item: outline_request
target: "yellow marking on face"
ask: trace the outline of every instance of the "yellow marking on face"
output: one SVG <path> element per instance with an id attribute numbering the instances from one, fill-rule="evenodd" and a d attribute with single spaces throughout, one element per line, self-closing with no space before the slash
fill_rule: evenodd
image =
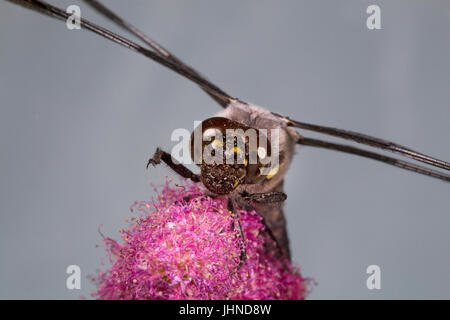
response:
<path id="1" fill-rule="evenodd" d="M 223 146 L 223 142 L 217 139 L 216 139 L 212 141 L 212 143 L 214 146 L 221 147 Z"/>
<path id="2" fill-rule="evenodd" d="M 241 154 L 242 152 L 242 150 L 238 147 L 233 147 L 233 149 L 234 153 Z"/>
<path id="3" fill-rule="evenodd" d="M 270 170 L 268 175 L 265 177 L 268 179 L 270 179 L 278 173 L 279 169 L 279 165 L 276 166 Z"/>

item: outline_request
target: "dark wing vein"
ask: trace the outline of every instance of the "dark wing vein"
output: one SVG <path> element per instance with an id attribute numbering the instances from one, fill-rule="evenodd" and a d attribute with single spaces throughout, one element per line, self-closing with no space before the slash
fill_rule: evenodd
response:
<path id="1" fill-rule="evenodd" d="M 205 91 L 216 99 L 222 101 L 222 104 L 229 103 L 235 100 L 219 88 L 204 78 L 196 72 L 192 72 L 192 68 L 185 68 L 184 64 L 180 65 L 177 61 L 153 51 L 145 48 L 121 36 L 116 34 L 85 19 L 81 19 L 80 23 L 82 27 L 125 47 L 141 54 L 153 60 L 192 81 L 201 87 Z M 6 0 L 50 16 L 64 20 L 70 17 L 70 14 L 61 9 L 41 0 Z"/>
<path id="2" fill-rule="evenodd" d="M 296 121 L 278 114 L 274 113 L 273 114 L 286 120 L 288 126 L 294 127 L 321 133 L 345 139 L 373 147 L 385 150 L 402 155 L 421 162 L 437 167 L 442 168 L 446 170 L 450 170 L 450 163 L 429 156 L 392 142 L 360 133 L 352 131 L 312 124 Z"/>
<path id="3" fill-rule="evenodd" d="M 450 182 L 450 175 L 405 161 L 380 154 L 370 151 L 358 148 L 348 145 L 338 144 L 326 141 L 304 137 L 302 136 L 297 142 L 302 145 L 316 147 L 338 151 L 355 155 L 379 161 L 404 169 L 428 176 Z"/>
<path id="4" fill-rule="evenodd" d="M 80 21 L 82 27 L 125 47 L 141 54 L 155 61 L 192 81 L 198 85 L 224 107 L 236 100 L 206 79 L 197 72 L 136 28 L 119 17 L 96 0 L 85 0 L 100 12 L 122 27 L 131 32 L 156 51 L 147 49 L 127 39 L 84 19 Z M 317 125 L 296 121 L 275 113 L 273 114 L 285 120 L 288 126 L 294 127 L 326 134 L 396 153 L 427 164 L 450 171 L 449 163 L 415 151 L 395 143 L 352 131 Z M 449 175 L 407 162 L 350 146 L 307 138 L 301 138 L 298 143 L 305 145 L 335 150 L 370 158 L 412 171 L 447 181 L 449 181 Z M 70 15 L 63 10 L 40 0 L 6 0 L 33 10 L 65 21 Z"/>
<path id="5" fill-rule="evenodd" d="M 83 0 L 100 13 L 121 27 L 135 35 L 152 48 L 159 54 L 179 65 L 179 67 L 185 70 L 191 74 L 204 79 L 205 83 L 208 83 L 211 88 L 215 88 L 215 91 L 220 93 L 220 96 L 206 90 L 204 91 L 209 95 L 218 103 L 223 107 L 227 107 L 230 102 L 230 96 L 209 81 L 197 71 L 185 63 L 161 45 L 146 35 L 136 27 L 123 19 L 100 2 L 96 0 Z M 222 98 L 227 96 L 227 99 Z"/>

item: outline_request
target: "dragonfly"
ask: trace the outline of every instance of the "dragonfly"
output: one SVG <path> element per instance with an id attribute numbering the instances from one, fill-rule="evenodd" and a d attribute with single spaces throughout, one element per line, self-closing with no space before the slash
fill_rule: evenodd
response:
<path id="1" fill-rule="evenodd" d="M 282 149 L 285 161 L 281 163 L 277 173 L 269 179 L 265 179 L 241 189 L 240 197 L 254 202 L 252 204 L 263 217 L 286 256 L 290 257 L 289 246 L 283 207 L 276 203 L 284 200 L 283 179 L 291 162 L 294 152 L 295 145 L 317 148 L 345 153 L 374 160 L 421 175 L 446 182 L 450 182 L 450 163 L 411 149 L 403 145 L 358 132 L 304 122 L 296 120 L 284 115 L 264 109 L 229 94 L 144 33 L 98 1 L 94 0 L 87 0 L 86 2 L 104 16 L 141 40 L 146 45 L 141 45 L 122 36 L 97 25 L 83 18 L 80 21 L 82 28 L 116 43 L 148 58 L 160 64 L 196 84 L 220 106 L 223 110 L 218 113 L 217 117 L 230 119 L 239 125 L 243 123 L 259 127 L 267 127 L 267 122 L 272 126 L 282 128 L 289 140 Z M 7 0 L 46 15 L 65 21 L 71 16 L 66 11 L 41 0 Z M 371 150 L 350 145 L 306 136 L 296 130 L 310 131 L 345 140 L 376 149 L 385 151 L 414 160 L 416 163 L 397 157 L 384 155 Z M 196 181 L 202 181 L 199 177 L 172 161 L 160 148 L 151 159 L 149 163 L 156 164 L 162 161 L 181 175 Z M 258 205 L 258 200 L 267 198 L 267 194 L 272 194 L 278 201 L 269 202 L 259 201 L 263 205 Z M 235 210 L 233 201 L 229 206 L 231 211 Z M 245 185 L 247 183 L 239 182 L 238 187 Z M 266 124 L 258 124 L 258 119 Z M 245 120 L 246 116 L 253 120 Z"/>

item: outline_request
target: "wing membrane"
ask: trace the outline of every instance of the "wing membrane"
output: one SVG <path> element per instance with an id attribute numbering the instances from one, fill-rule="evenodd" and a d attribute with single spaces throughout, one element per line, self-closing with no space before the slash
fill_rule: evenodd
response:
<path id="1" fill-rule="evenodd" d="M 145 48 L 132 41 L 84 19 L 80 21 L 82 27 L 94 33 L 141 54 L 168 68 L 199 85 L 202 89 L 221 105 L 226 108 L 231 102 L 237 101 L 186 64 L 167 50 L 132 25 L 121 18 L 96 0 L 84 0 L 102 14 L 146 43 L 151 49 Z M 435 167 L 450 170 L 450 163 L 432 157 L 395 143 L 353 131 L 295 121 L 287 117 L 274 113 L 272 113 L 285 121 L 288 126 L 321 133 L 353 141 L 362 144 L 396 153 Z M 444 173 L 404 161 L 350 146 L 333 143 L 325 141 L 303 137 L 297 142 L 300 144 L 334 150 L 361 156 L 384 162 L 388 164 L 449 182 L 450 176 Z M 65 21 L 70 15 L 63 10 L 42 0 L 6 0 L 33 10 Z"/>
<path id="2" fill-rule="evenodd" d="M 379 161 L 407 170 L 411 171 L 431 177 L 443 180 L 443 181 L 450 182 L 450 175 L 431 169 L 405 161 L 366 150 L 358 148 L 348 145 L 339 144 L 321 140 L 304 137 L 303 136 L 299 139 L 298 143 L 302 145 L 322 148 L 332 150 L 339 151 Z"/>
<path id="3" fill-rule="evenodd" d="M 191 74 L 204 79 L 205 82 L 208 83 L 211 88 L 213 87 L 222 94 L 220 95 L 215 95 L 212 93 L 205 90 L 208 95 L 209 95 L 218 103 L 223 107 L 227 107 L 229 103 L 229 99 L 224 99 L 223 96 L 230 97 L 226 93 L 210 82 L 196 70 L 186 64 L 180 59 L 170 52 L 160 44 L 153 40 L 142 32 L 136 27 L 123 19 L 111 10 L 104 5 L 100 1 L 94 0 L 83 0 L 88 4 L 100 13 L 115 23 L 119 26 L 130 32 L 139 38 L 149 46 L 154 49 L 157 53 L 163 56 L 177 64 L 181 68 L 185 70 Z"/>
<path id="4" fill-rule="evenodd" d="M 399 144 L 353 131 L 318 125 L 301 122 L 293 120 L 275 113 L 272 114 L 280 117 L 286 121 L 288 126 L 289 126 L 321 133 L 345 139 L 353 141 L 362 144 L 396 153 L 427 164 L 447 170 L 450 170 L 450 163 L 435 158 L 413 150 Z"/>
<path id="5" fill-rule="evenodd" d="M 147 57 L 153 60 L 179 74 L 192 81 L 198 85 L 223 106 L 226 106 L 235 99 L 207 80 L 196 71 L 182 63 L 175 57 L 160 47 L 156 52 L 143 47 L 134 42 L 112 32 L 85 19 L 81 19 L 80 23 L 83 28 L 88 30 Z M 70 15 L 63 10 L 44 1 L 40 0 L 6 0 L 11 2 L 36 11 L 65 21 Z M 153 48 L 159 47 L 154 41 L 151 46 Z M 146 37 L 147 42 L 150 39 Z M 166 52 L 166 55 L 161 53 Z"/>

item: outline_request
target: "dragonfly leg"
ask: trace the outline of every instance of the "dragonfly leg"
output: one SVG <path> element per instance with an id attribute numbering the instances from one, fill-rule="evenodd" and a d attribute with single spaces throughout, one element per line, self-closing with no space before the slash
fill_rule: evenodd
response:
<path id="1" fill-rule="evenodd" d="M 195 174 L 189 169 L 182 164 L 174 162 L 170 154 L 166 152 L 159 148 L 157 148 L 152 158 L 149 159 L 146 167 L 148 168 L 151 163 L 154 167 L 162 162 L 161 161 L 168 165 L 171 169 L 184 178 L 192 180 L 194 182 L 199 182 L 200 180 L 199 176 Z"/>
<path id="2" fill-rule="evenodd" d="M 228 209 L 232 214 L 234 219 L 237 221 L 241 240 L 242 242 L 240 258 L 240 262 L 237 270 L 239 271 L 241 269 L 247 258 L 246 245 L 246 243 L 243 231 L 239 213 L 236 209 L 235 203 L 234 203 L 233 199 L 229 198 L 228 199 Z"/>

